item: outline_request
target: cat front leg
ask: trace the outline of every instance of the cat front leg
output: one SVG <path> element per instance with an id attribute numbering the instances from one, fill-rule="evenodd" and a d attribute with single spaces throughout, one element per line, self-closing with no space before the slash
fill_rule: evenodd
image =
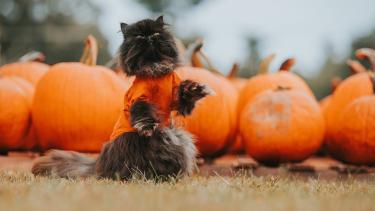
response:
<path id="1" fill-rule="evenodd" d="M 194 108 L 197 101 L 208 95 L 215 95 L 215 93 L 209 86 L 202 84 L 196 82 L 191 80 L 185 80 L 179 85 L 178 92 L 178 101 L 177 110 L 179 114 L 184 115 L 182 116 L 190 115 Z"/>
<path id="2" fill-rule="evenodd" d="M 130 109 L 130 119 L 132 127 L 136 129 L 141 136 L 145 136 L 148 137 L 152 136 L 154 132 L 159 125 L 160 121 L 158 117 L 157 112 L 155 106 L 147 102 L 142 100 L 137 100 L 139 101 L 134 102 Z"/>

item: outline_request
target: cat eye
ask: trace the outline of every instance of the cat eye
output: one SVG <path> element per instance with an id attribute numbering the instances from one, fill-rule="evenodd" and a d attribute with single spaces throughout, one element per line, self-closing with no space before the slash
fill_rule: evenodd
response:
<path id="1" fill-rule="evenodd" d="M 136 39 L 144 39 L 144 37 L 145 36 L 140 35 L 136 36 Z"/>

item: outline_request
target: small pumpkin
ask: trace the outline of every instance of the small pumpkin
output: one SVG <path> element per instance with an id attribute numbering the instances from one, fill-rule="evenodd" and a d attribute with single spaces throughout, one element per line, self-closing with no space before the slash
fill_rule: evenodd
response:
<path id="1" fill-rule="evenodd" d="M 336 145 L 340 143 L 339 137 L 336 137 L 337 131 L 340 124 L 339 118 L 344 108 L 353 101 L 360 97 L 372 95 L 372 85 L 370 77 L 373 73 L 367 71 L 365 72 L 361 71 L 345 79 L 337 88 L 333 94 L 331 98 L 331 103 L 327 106 L 326 111 L 326 145 L 329 152 L 333 154 L 337 154 L 335 151 Z M 370 58 L 375 58 L 375 51 L 370 49 L 360 49 L 356 51 L 356 55 L 359 59 L 368 58 L 372 61 L 374 61 Z"/>
<path id="2" fill-rule="evenodd" d="M 18 77 L 10 76 L 0 76 L 0 150 L 2 151 L 17 150 L 23 146 L 27 135 L 28 135 L 31 125 L 31 108 L 32 98 L 34 91 L 34 87 L 30 83 L 23 79 Z"/>
<path id="3" fill-rule="evenodd" d="M 305 91 L 280 87 L 275 90 L 267 90 L 257 95 L 250 101 L 245 106 L 240 118 L 240 132 L 244 146 L 248 154 L 258 161 L 267 165 L 275 165 L 286 162 L 296 162 L 304 160 L 314 153 L 320 148 L 324 135 L 324 119 L 318 104 L 315 99 L 310 96 Z"/>
<path id="4" fill-rule="evenodd" d="M 336 146 L 331 146 L 331 150 L 334 147 L 333 156 L 347 163 L 365 165 L 375 165 L 375 76 L 371 76 L 373 90 L 373 94 L 369 96 L 363 96 L 356 99 L 347 105 L 342 111 L 338 121 L 339 123 L 336 136 L 337 138 Z"/>
<path id="5" fill-rule="evenodd" d="M 363 73 L 368 71 L 366 68 L 357 61 L 352 60 L 348 60 L 347 63 L 348 66 L 350 70 L 353 75 L 359 73 Z M 332 99 L 332 95 L 333 94 L 329 95 L 320 100 L 319 104 L 324 115 L 327 122 L 328 110 L 329 104 L 330 104 Z M 342 82 L 342 79 L 338 77 L 336 77 L 331 80 L 331 93 L 333 93 L 341 82 Z"/>
<path id="6" fill-rule="evenodd" d="M 319 101 L 319 105 L 325 120 L 325 125 L 327 125 L 327 121 L 328 111 L 329 104 L 330 104 L 332 99 L 332 95 L 328 95 Z M 331 80 L 331 86 L 332 94 L 334 91 L 338 86 L 341 83 L 342 79 L 338 77 L 336 77 Z M 325 145 L 323 144 L 316 154 L 316 155 L 320 156 L 324 156 L 327 155 L 327 151 Z M 325 133 L 325 139 L 327 139 L 328 138 Z M 327 131 L 328 130 L 324 131 L 327 132 Z M 326 142 L 325 140 L 324 142 Z"/>
<path id="7" fill-rule="evenodd" d="M 322 111 L 325 117 L 327 114 L 327 109 L 332 99 L 332 95 L 329 95 L 320 100 L 319 104 Z M 331 92 L 333 93 L 342 81 L 342 79 L 338 77 L 336 77 L 331 80 Z"/>
<path id="8" fill-rule="evenodd" d="M 48 71 L 49 67 L 49 65 L 40 62 L 45 60 L 44 59 L 44 55 L 42 53 L 38 52 L 30 52 L 19 59 L 19 62 L 4 65 L 4 66 L 0 67 L 0 73 L 4 76 L 16 76 L 24 79 L 31 83 L 31 84 L 36 85 L 42 76 Z"/>
<path id="9" fill-rule="evenodd" d="M 102 144 L 108 140 L 123 104 L 123 97 L 126 90 L 129 85 L 119 78 L 113 71 L 101 66 L 96 66 L 97 50 L 97 44 L 95 38 L 91 35 L 87 38 L 84 52 L 80 63 L 76 62 L 68 62 L 55 64 L 50 69 L 41 79 L 36 88 L 32 112 L 35 127 L 41 149 L 45 150 L 53 148 L 86 152 L 97 152 L 101 150 Z"/>
<path id="10" fill-rule="evenodd" d="M 238 93 L 238 95 L 245 85 L 248 79 L 237 77 L 237 74 L 239 69 L 239 65 L 236 63 L 234 63 L 227 77 L 231 82 L 236 89 L 237 89 Z M 237 131 L 233 144 L 228 147 L 227 152 L 227 153 L 231 154 L 235 154 L 242 153 L 244 150 L 242 142 L 241 137 L 238 133 L 238 128 L 237 126 Z M 236 116 L 237 122 L 241 114 L 238 112 L 236 112 Z M 238 106 L 238 99 L 237 97 L 236 106 L 237 108 Z"/>
<path id="11" fill-rule="evenodd" d="M 284 66 L 283 65 L 279 71 L 275 73 L 269 73 L 269 65 L 275 56 L 275 54 L 272 54 L 263 59 L 260 64 L 259 70 L 257 75 L 249 79 L 241 91 L 239 96 L 238 109 L 237 111 L 241 113 L 244 107 L 253 97 L 262 92 L 269 89 L 274 89 L 279 86 L 283 86 L 304 91 L 310 96 L 314 98 L 314 94 L 305 82 L 298 76 L 288 71 L 294 61 L 293 59 L 288 60 Z"/>

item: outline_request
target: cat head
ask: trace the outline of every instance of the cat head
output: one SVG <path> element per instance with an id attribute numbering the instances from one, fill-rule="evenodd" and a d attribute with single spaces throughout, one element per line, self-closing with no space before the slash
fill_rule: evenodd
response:
<path id="1" fill-rule="evenodd" d="M 159 16 L 156 20 L 148 19 L 142 20 L 132 24 L 121 23 L 121 30 L 123 34 L 124 40 L 120 48 L 119 57 L 119 62 L 125 73 L 129 76 L 133 75 L 143 77 L 157 77 L 165 75 L 171 72 L 176 68 L 178 61 L 178 54 L 176 45 L 172 34 L 166 29 L 166 25 L 163 20 L 163 16 Z"/>

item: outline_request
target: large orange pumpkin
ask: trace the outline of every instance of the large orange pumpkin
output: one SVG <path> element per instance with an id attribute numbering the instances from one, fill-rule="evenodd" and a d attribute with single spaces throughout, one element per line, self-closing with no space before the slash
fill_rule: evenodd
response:
<path id="1" fill-rule="evenodd" d="M 5 76 L 15 76 L 20 77 L 26 80 L 34 85 L 36 85 L 42 76 L 48 71 L 49 67 L 49 65 L 43 63 L 37 62 L 35 60 L 39 61 L 45 56 L 38 52 L 32 52 L 32 54 L 26 55 L 20 59 L 20 61 L 15 63 L 7 64 L 1 67 L 0 68 L 0 73 Z"/>
<path id="2" fill-rule="evenodd" d="M 240 132 L 245 148 L 249 155 L 258 161 L 268 165 L 275 165 L 284 162 L 295 162 L 304 160 L 318 150 L 323 140 L 324 132 L 324 119 L 322 115 L 318 104 L 315 99 L 310 96 L 305 91 L 289 89 L 283 89 L 279 88 L 276 90 L 269 90 L 256 95 L 244 108 L 240 118 Z"/>
<path id="3" fill-rule="evenodd" d="M 221 153 L 229 145 L 233 142 L 236 128 L 236 104 L 237 92 L 233 86 L 225 77 L 212 73 L 205 69 L 185 66 L 179 68 L 176 70 L 182 79 L 190 79 L 208 85 L 216 92 L 216 96 L 208 96 L 198 102 L 196 107 L 193 111 L 192 115 L 186 117 L 185 121 L 187 130 L 191 132 L 196 138 L 197 140 L 196 144 L 202 156 L 213 156 Z"/>
<path id="4" fill-rule="evenodd" d="M 193 44 L 189 45 L 183 57 L 184 67 L 177 70 L 182 77 L 186 79 L 191 79 L 208 85 L 211 87 L 217 92 L 217 96 L 210 96 L 197 103 L 200 105 L 193 111 L 193 115 L 187 118 L 187 129 L 196 136 L 198 140 L 196 144 L 202 156 L 215 156 L 224 152 L 228 146 L 232 145 L 235 138 L 237 125 L 236 118 L 236 104 L 238 97 L 238 93 L 235 88 L 226 77 L 225 77 L 215 68 L 214 68 L 209 59 L 202 51 L 203 41 L 202 39 L 197 39 Z M 227 121 L 219 123 L 215 119 L 215 118 L 223 119 L 219 121 Z M 207 66 L 207 70 L 201 59 L 205 60 Z M 208 124 L 203 120 L 207 118 Z M 214 106 L 215 106 L 214 110 L 209 108 Z M 208 125 L 212 124 L 212 128 Z"/>
<path id="5" fill-rule="evenodd" d="M 373 95 L 360 97 L 349 104 L 341 113 L 336 137 L 339 141 L 334 147 L 333 155 L 343 161 L 354 164 L 369 165 L 375 165 L 375 94 L 375 79 L 372 75 L 373 87 Z"/>
<path id="6" fill-rule="evenodd" d="M 34 90 L 33 86 L 25 80 L 18 77 L 11 76 L 5 77 L 0 76 L 0 150 L 3 151 L 15 150 L 20 148 L 24 143 L 26 137 L 30 129 L 31 125 L 31 106 L 32 98 Z"/>
<path id="7" fill-rule="evenodd" d="M 34 87 L 38 83 L 40 79 L 48 70 L 50 66 L 46 64 L 42 63 L 46 59 L 43 53 L 33 51 L 26 54 L 20 58 L 18 62 L 4 65 L 5 66 L 0 67 L 0 74 L 7 76 L 16 76 L 21 78 L 31 83 Z M 37 139 L 34 127 L 32 122 L 27 135 L 22 145 L 19 149 L 24 150 L 31 150 L 36 148 L 37 143 Z"/>
<path id="8" fill-rule="evenodd" d="M 235 77 L 236 73 L 238 70 L 238 65 L 234 64 L 231 70 L 231 75 L 224 77 L 221 72 L 216 69 L 212 64 L 208 56 L 202 51 L 203 43 L 203 39 L 197 39 L 194 43 L 190 44 L 185 52 L 184 58 L 186 65 L 195 67 L 200 68 L 205 68 L 224 81 L 226 81 L 221 84 L 228 84 L 228 80 L 232 85 L 232 87 L 228 89 L 229 91 L 228 99 L 227 103 L 231 104 L 233 113 L 233 117 L 230 118 L 235 120 L 231 122 L 233 130 L 232 135 L 229 136 L 229 141 L 225 151 L 231 153 L 236 153 L 242 151 L 242 145 L 240 140 L 237 135 L 237 118 L 238 113 L 237 112 L 238 92 L 241 87 L 241 83 L 247 79 L 242 79 Z M 236 93 L 231 94 L 233 89 L 237 90 Z"/>
<path id="9" fill-rule="evenodd" d="M 52 66 L 48 72 L 41 79 L 36 88 L 32 113 L 36 131 L 41 149 L 46 150 L 52 148 L 89 152 L 95 152 L 100 151 L 102 144 L 108 140 L 123 104 L 123 97 L 128 85 L 119 78 L 113 71 L 101 66 L 96 66 L 97 46 L 95 38 L 90 35 L 86 42 L 85 50 L 80 63 L 74 62 L 59 63 Z"/>
<path id="10" fill-rule="evenodd" d="M 245 87 L 248 80 L 243 78 L 236 77 L 238 69 L 238 65 L 234 64 L 228 76 L 227 76 L 229 80 L 230 80 L 240 93 L 241 93 L 242 89 Z M 243 151 L 244 150 L 242 142 L 241 137 L 238 133 L 237 135 L 234 142 L 231 146 L 228 147 L 228 153 L 239 153 Z M 293 58 L 289 58 L 283 62 L 279 69 L 281 71 L 289 71 L 293 65 L 294 65 L 295 61 Z M 237 112 L 237 120 L 241 117 L 241 112 Z M 237 108 L 238 106 L 239 100 L 237 100 Z M 263 67 L 261 68 L 265 68 L 263 62 Z"/>
<path id="11" fill-rule="evenodd" d="M 244 107 L 253 97 L 262 92 L 269 89 L 274 89 L 280 86 L 284 86 L 293 89 L 301 90 L 306 92 L 309 96 L 314 97 L 314 95 L 311 90 L 308 86 L 301 78 L 294 74 L 288 71 L 290 67 L 286 66 L 282 67 L 278 72 L 274 73 L 269 73 L 269 64 L 275 56 L 275 53 L 262 60 L 262 61 L 257 75 L 249 79 L 241 91 L 239 97 L 238 108 L 238 112 L 241 113 Z M 292 59 L 287 62 L 293 61 Z"/>
<path id="12" fill-rule="evenodd" d="M 326 111 L 326 145 L 330 153 L 337 154 L 335 151 L 336 145 L 341 141 L 334 135 L 336 135 L 338 127 L 340 123 L 338 119 L 341 114 L 342 110 L 350 103 L 356 99 L 360 97 L 365 96 L 372 95 L 372 84 L 370 78 L 372 74 L 371 72 L 360 72 L 354 75 L 353 75 L 342 81 L 333 94 L 331 98 L 331 103 L 327 106 Z M 365 55 L 371 59 L 375 54 L 374 50 L 366 49 L 361 49 L 357 51 L 357 57 L 362 59 Z"/>

